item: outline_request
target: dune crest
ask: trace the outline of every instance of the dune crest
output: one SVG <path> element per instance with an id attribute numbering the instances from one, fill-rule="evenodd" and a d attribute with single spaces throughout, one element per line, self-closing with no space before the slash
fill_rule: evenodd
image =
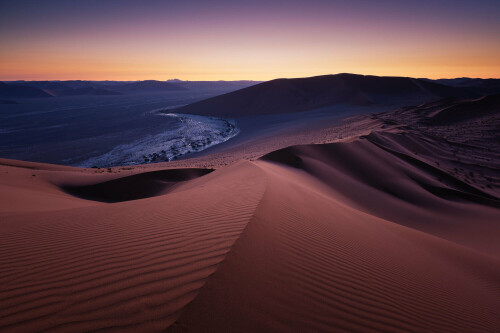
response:
<path id="1" fill-rule="evenodd" d="M 265 179 L 257 168 L 247 163 L 189 181 L 169 194 L 146 199 L 113 204 L 94 204 L 87 207 L 56 210 L 32 215 L 19 213 L 7 215 L 9 223 L 0 225 L 1 307 L 0 330 L 5 331 L 31 332 L 43 330 L 60 331 L 119 330 L 161 331 L 174 322 L 182 308 L 192 300 L 208 276 L 212 274 L 250 219 L 262 195 Z"/>
<path id="2" fill-rule="evenodd" d="M 311 332 L 334 331 L 358 332 L 373 331 L 396 332 L 411 331 L 444 332 L 494 331 L 499 324 L 500 272 L 498 257 L 500 249 L 495 235 L 499 235 L 498 209 L 437 197 L 412 178 L 417 175 L 431 179 L 433 174 L 422 175 L 420 169 L 364 140 L 354 143 L 290 147 L 271 154 L 254 163 L 268 176 L 266 192 L 252 219 L 232 249 L 192 303 L 188 305 L 169 332 Z M 397 180 L 392 184 L 387 182 L 389 178 Z M 403 197 L 404 192 L 414 197 Z"/>

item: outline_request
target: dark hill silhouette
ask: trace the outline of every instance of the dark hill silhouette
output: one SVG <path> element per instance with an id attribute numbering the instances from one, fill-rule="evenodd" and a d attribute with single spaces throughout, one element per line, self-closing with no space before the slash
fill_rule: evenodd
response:
<path id="1" fill-rule="evenodd" d="M 251 81 L 247 80 L 231 81 L 222 81 L 224 80 L 216 81 L 184 81 L 176 79 L 166 81 L 169 83 L 172 83 L 185 88 L 190 89 L 229 89 L 233 90 L 237 89 L 241 89 L 255 85 L 263 81 Z"/>
<path id="2" fill-rule="evenodd" d="M 40 89 L 33 87 L 27 86 L 23 86 L 7 84 L 3 82 L 0 82 L 0 97 L 5 98 L 24 98 L 47 97 L 53 97 L 52 95 Z"/>
<path id="3" fill-rule="evenodd" d="M 73 80 L 70 80 L 66 81 L 60 81 L 64 84 L 70 87 L 75 89 L 82 88 L 87 88 L 89 87 L 106 89 L 111 88 L 116 86 L 120 86 L 128 83 L 132 83 L 132 81 L 108 81 L 110 80 L 102 81 L 91 81 Z"/>
<path id="4" fill-rule="evenodd" d="M 455 79 L 444 79 L 434 80 L 438 83 L 456 87 L 465 87 L 475 91 L 481 94 L 493 94 L 500 93 L 500 79 L 490 79 L 468 78 L 457 78 Z"/>
<path id="5" fill-rule="evenodd" d="M 109 84 L 110 85 L 109 81 L 94 81 L 74 80 L 69 80 L 65 81 L 54 81 L 52 82 L 57 82 L 63 84 L 68 87 L 73 89 L 86 88 L 92 87 L 93 88 L 107 88 Z M 120 82 L 120 84 L 123 84 L 127 82 L 125 82 Z"/>
<path id="6" fill-rule="evenodd" d="M 11 82 L 8 84 L 19 86 L 25 86 L 37 88 L 42 90 L 54 96 L 60 95 L 59 94 L 59 93 L 66 90 L 71 89 L 69 86 L 59 82 L 47 81 L 14 81 L 16 82 Z"/>
<path id="7" fill-rule="evenodd" d="M 143 91 L 174 91 L 189 90 L 186 88 L 173 83 L 160 81 L 150 80 L 144 81 L 139 81 L 116 86 L 112 87 L 116 90 L 121 91 L 134 91 L 138 92 Z"/>
<path id="8" fill-rule="evenodd" d="M 447 86 L 425 80 L 403 77 L 384 77 L 349 74 L 339 74 L 306 78 L 290 79 L 277 79 L 259 84 L 233 92 L 208 99 L 177 109 L 176 112 L 227 117 L 240 117 L 254 115 L 302 112 L 339 104 L 354 105 L 365 105 L 378 104 L 382 105 L 417 104 L 447 97 L 476 97 L 467 89 Z"/>

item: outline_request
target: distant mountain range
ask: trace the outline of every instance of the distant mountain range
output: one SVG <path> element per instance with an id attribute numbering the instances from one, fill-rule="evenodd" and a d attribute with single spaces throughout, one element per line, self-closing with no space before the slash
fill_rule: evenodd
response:
<path id="1" fill-rule="evenodd" d="M 139 81 L 88 81 L 73 80 L 69 81 L 19 81 L 1 82 L 0 89 L 0 98 L 30 98 L 51 97 L 85 95 L 114 95 L 129 94 L 145 92 L 162 92 L 185 91 L 192 89 L 219 89 L 230 91 L 247 87 L 259 83 L 252 81 L 182 81 L 178 80 L 160 81 L 151 80 Z"/>
<path id="2" fill-rule="evenodd" d="M 99 88 L 89 87 L 73 88 L 63 83 L 48 81 L 15 81 L 7 84 L 2 82 L 0 85 L 0 97 L 7 98 L 28 98 L 51 97 L 65 96 L 88 95 L 119 95 L 122 93 Z"/>
<path id="3" fill-rule="evenodd" d="M 75 88 L 67 90 L 61 92 L 56 96 L 68 96 L 87 95 L 121 95 L 121 93 L 119 92 L 99 88 L 91 87 L 84 87 L 80 88 Z"/>
<path id="4" fill-rule="evenodd" d="M 76 87 L 74 88 L 64 83 L 59 82 L 47 81 L 17 81 L 9 83 L 9 85 L 20 87 L 30 87 L 38 89 L 54 97 L 61 96 L 91 95 L 120 95 L 121 93 L 109 90 L 88 86 Z"/>
<path id="5" fill-rule="evenodd" d="M 117 85 L 113 87 L 115 90 L 124 91 L 175 91 L 188 90 L 188 89 L 179 85 L 173 83 L 161 81 L 149 80 L 144 81 L 139 81 L 125 84 L 121 85 Z"/>
<path id="6" fill-rule="evenodd" d="M 371 105 L 414 105 L 448 97 L 465 98 L 472 98 L 481 96 L 481 90 L 469 86 L 447 85 L 432 80 L 403 77 L 385 77 L 350 74 L 337 74 L 295 79 L 277 79 L 211 98 L 177 109 L 176 112 L 183 113 L 220 116 L 225 117 L 240 117 L 252 115 L 259 115 L 300 112 L 323 108 L 341 104 L 354 106 Z"/>
<path id="7" fill-rule="evenodd" d="M 234 89 L 239 89 L 246 88 L 253 85 L 258 84 L 264 81 L 250 81 L 248 80 L 232 81 L 185 81 L 174 79 L 172 80 L 168 80 L 167 82 L 176 84 L 177 85 L 189 89 L 210 89 L 214 88 L 221 89 L 219 88 Z"/>

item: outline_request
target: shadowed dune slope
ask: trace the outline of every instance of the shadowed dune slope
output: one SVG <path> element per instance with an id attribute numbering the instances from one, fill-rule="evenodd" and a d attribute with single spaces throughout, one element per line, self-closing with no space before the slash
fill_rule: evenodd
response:
<path id="1" fill-rule="evenodd" d="M 176 169 L 172 170 L 164 170 L 142 173 L 138 174 L 89 185 L 71 186 L 60 186 L 64 191 L 77 197 L 90 200 L 105 202 L 117 202 L 141 199 L 164 194 L 173 186 L 181 182 L 193 179 L 207 174 L 214 170 L 204 169 Z"/>
<path id="2" fill-rule="evenodd" d="M 187 306 L 177 322 L 169 328 L 169 332 L 362 332 L 372 331 L 395 332 L 493 332 L 500 327 L 500 247 L 497 241 L 500 231 L 499 208 L 468 201 L 468 197 L 437 196 L 423 185 L 430 185 L 453 191 L 467 191 L 438 181 L 434 167 L 425 168 L 420 164 L 387 151 L 367 140 L 342 144 L 296 146 L 272 153 L 253 163 L 267 175 L 267 187 L 263 198 L 250 222 L 232 249 L 192 303 Z M 484 195 L 487 199 L 498 203 L 498 199 Z"/>
<path id="3" fill-rule="evenodd" d="M 59 210 L 31 214 L 19 212 L 2 217 L 0 227 L 0 332 L 35 332 L 47 330 L 53 332 L 87 332 L 97 330 L 123 332 L 160 332 L 173 323 L 184 306 L 189 303 L 229 250 L 253 214 L 265 188 L 265 178 L 259 169 L 249 163 L 241 163 L 186 182 L 168 194 L 145 199 L 111 204 L 95 203 L 88 207 L 65 209 L 61 204 Z"/>
<path id="4" fill-rule="evenodd" d="M 448 124 L 462 122 L 479 117 L 498 114 L 500 113 L 500 94 L 493 95 L 488 95 L 475 100 L 467 101 L 450 106 L 437 111 L 430 115 L 431 124 Z"/>
<path id="5" fill-rule="evenodd" d="M 477 250 L 500 254 L 500 246 L 493 235 L 499 235 L 495 231 L 500 232 L 497 211 L 500 206 L 500 200 L 496 193 L 489 193 L 443 171 L 445 164 L 444 158 L 438 166 L 435 161 L 430 161 L 406 149 L 412 149 L 412 136 L 386 133 L 372 133 L 364 139 L 350 143 L 339 143 L 324 145 L 310 145 L 290 147 L 264 156 L 264 160 L 276 162 L 303 170 L 334 191 L 343 202 L 364 212 L 468 246 Z M 439 149 L 436 142 L 426 143 L 422 140 L 414 140 L 420 143 L 420 150 L 426 148 L 438 153 Z M 482 222 L 470 223 L 461 221 L 465 215 Z M 472 233 L 478 236 L 469 238 Z"/>
<path id="6" fill-rule="evenodd" d="M 388 104 L 396 104 L 404 102 L 404 104 L 420 103 L 446 97 L 469 97 L 474 95 L 465 88 L 451 87 L 424 80 L 402 77 L 383 77 L 348 74 L 336 74 L 308 78 L 288 79 L 279 79 L 266 82 L 223 95 L 218 96 L 177 109 L 176 112 L 182 113 L 208 115 L 214 115 L 226 117 L 237 117 L 272 114 L 301 112 L 339 104 L 353 105 Z"/>

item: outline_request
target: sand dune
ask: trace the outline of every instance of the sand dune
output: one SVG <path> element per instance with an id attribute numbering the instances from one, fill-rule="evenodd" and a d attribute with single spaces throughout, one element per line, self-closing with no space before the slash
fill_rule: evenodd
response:
<path id="1" fill-rule="evenodd" d="M 315 181 L 306 176 L 272 165 L 263 165 L 274 176 L 266 191 L 266 195 L 253 219 L 226 259 L 207 283 L 198 297 L 185 310 L 171 331 L 218 332 L 224 331 L 293 332 L 344 331 L 493 331 L 498 325 L 498 261 L 435 237 L 354 210 L 311 186 Z"/>
<path id="2" fill-rule="evenodd" d="M 500 187 L 497 111 L 467 113 L 467 127 L 461 120 L 428 126 L 429 118 L 444 110 L 458 110 L 478 101 L 446 100 L 333 122 L 310 120 L 282 131 L 263 134 L 242 133 L 241 139 L 197 158 L 157 164 L 99 169 L 83 169 L 0 159 L 0 332 L 86 332 L 90 331 L 173 332 L 497 332 L 500 326 Z M 453 113 L 449 116 L 461 118 L 463 113 Z"/>
<path id="3" fill-rule="evenodd" d="M 168 327 L 173 331 L 213 332 L 230 331 L 409 331 L 493 331 L 499 324 L 500 274 L 498 237 L 500 230 L 497 198 L 460 182 L 439 181 L 435 167 L 406 158 L 382 148 L 380 135 L 349 143 L 296 146 L 271 153 L 254 162 L 243 162 L 182 183 L 166 194 L 146 199 L 37 213 L 36 218 L 27 213 L 7 215 L 9 223 L 2 224 L 0 260 L 2 267 L 2 329 L 28 331 L 49 329 L 53 331 L 126 330 L 160 331 Z M 173 171 L 165 171 L 163 178 L 177 181 L 200 175 L 200 171 Z M 107 186 L 120 181 L 136 187 L 138 178 L 158 179 L 149 173 L 98 183 Z M 458 194 L 441 196 L 428 189 L 433 186 L 442 190 Z"/>
<path id="4" fill-rule="evenodd" d="M 384 77 L 347 74 L 339 74 L 293 79 L 278 79 L 262 83 L 230 93 L 214 97 L 180 108 L 176 112 L 182 113 L 206 115 L 215 115 L 223 117 L 239 117 L 299 112 L 328 107 L 335 105 L 405 105 L 422 103 L 445 97 L 468 97 L 475 96 L 475 93 L 461 87 L 452 87 L 425 80 L 416 79 L 405 77 Z"/>
<path id="5" fill-rule="evenodd" d="M 461 102 L 454 105 L 435 112 L 431 116 L 431 124 L 446 124 L 467 121 L 467 120 L 489 115 L 495 115 L 500 109 L 500 94 L 493 95 L 488 95 L 475 100 Z"/>
<path id="6" fill-rule="evenodd" d="M 141 200 L 112 204 L 98 204 L 76 208 L 68 204 L 65 209 L 61 201 L 59 210 L 31 214 L 18 212 L 3 214 L 0 227 L 1 311 L 0 327 L 2 331 L 87 331 L 100 329 L 159 331 L 173 323 L 181 309 L 195 297 L 197 291 L 223 258 L 246 225 L 262 195 L 265 181 L 256 167 L 245 165 L 223 170 L 224 178 L 216 172 L 178 187 L 167 195 Z"/>
<path id="7" fill-rule="evenodd" d="M 236 331 L 268 332 L 373 331 L 452 331 L 456 332 L 493 331 L 500 326 L 500 291 L 498 282 L 500 277 L 498 236 L 500 232 L 498 199 L 491 199 L 493 207 L 436 197 L 416 180 L 424 178 L 444 188 L 431 172 L 423 173 L 419 166 L 391 154 L 366 140 L 353 143 L 294 147 L 274 153 L 255 163 L 267 176 L 266 192 L 253 217 L 232 250 L 193 302 L 186 307 L 177 323 L 171 328 L 171 332 L 213 332 Z"/>

